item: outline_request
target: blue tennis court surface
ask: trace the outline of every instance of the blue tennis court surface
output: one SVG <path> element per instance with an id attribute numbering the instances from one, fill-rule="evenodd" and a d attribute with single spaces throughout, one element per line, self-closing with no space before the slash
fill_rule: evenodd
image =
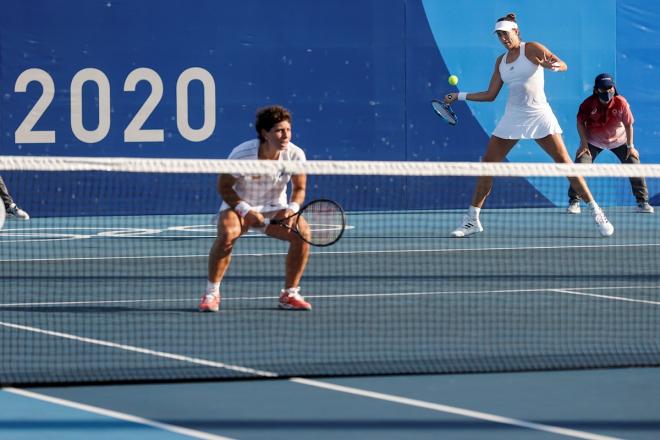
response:
<path id="1" fill-rule="evenodd" d="M 91 412 L 89 408 L 80 403 L 76 407 L 66 406 L 61 401 L 54 399 L 47 401 L 35 399 L 32 394 L 15 394 L 11 392 L 0 392 L 0 437 L 15 439 L 56 438 L 79 439 L 88 439 L 92 437 L 96 439 L 136 438 L 145 439 L 181 439 L 190 437 L 179 433 L 170 432 L 159 426 L 149 426 L 135 416 L 122 419 L 116 414 L 110 411 L 98 411 L 104 414 Z"/>
<path id="2" fill-rule="evenodd" d="M 42 388 L 30 390 L 2 390 L 0 397 L 0 437 L 16 439 L 55 438 L 108 438 L 119 435 L 123 438 L 286 439 L 311 438 L 376 439 L 425 438 L 480 439 L 542 439 L 573 438 L 603 440 L 618 438 L 646 440 L 659 438 L 660 422 L 658 418 L 659 368 L 548 372 L 336 378 L 302 383 L 288 380 L 213 382 L 196 383 Z"/>

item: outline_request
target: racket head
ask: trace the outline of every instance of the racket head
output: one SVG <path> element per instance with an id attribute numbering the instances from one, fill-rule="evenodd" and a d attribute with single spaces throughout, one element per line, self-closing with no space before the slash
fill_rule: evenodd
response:
<path id="1" fill-rule="evenodd" d="M 431 100 L 431 104 L 435 112 L 447 122 L 451 125 L 457 125 L 458 119 L 456 115 L 453 111 L 450 106 L 442 101 L 435 99 Z"/>
<path id="2" fill-rule="evenodd" d="M 312 245 L 322 247 L 331 245 L 337 242 L 343 234 L 346 226 L 346 217 L 343 208 L 335 201 L 328 199 L 318 199 L 310 202 L 303 207 L 298 214 L 298 218 L 296 226 L 297 231 L 302 220 L 309 229 L 309 235 L 299 232 L 299 235 L 307 242 Z"/>
<path id="3" fill-rule="evenodd" d="M 0 230 L 3 228 L 6 217 L 6 214 L 4 204 L 0 206 Z"/>

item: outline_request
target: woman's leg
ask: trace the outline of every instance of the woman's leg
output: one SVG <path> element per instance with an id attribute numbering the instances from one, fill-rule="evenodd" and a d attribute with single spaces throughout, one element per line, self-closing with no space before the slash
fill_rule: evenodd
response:
<path id="1" fill-rule="evenodd" d="M 576 177 L 567 177 L 574 189 L 589 206 L 592 210 L 593 216 L 602 236 L 609 236 L 613 234 L 614 228 L 601 209 L 594 200 L 592 195 L 583 177 L 580 176 Z M 572 163 L 564 144 L 560 134 L 553 134 L 536 140 L 539 145 L 548 153 L 555 162 L 560 163 Z"/>
<path id="2" fill-rule="evenodd" d="M 279 307 L 290 310 L 311 310 L 312 306 L 300 294 L 300 289 L 299 285 L 309 257 L 310 249 L 310 245 L 301 238 L 301 236 L 309 238 L 311 232 L 307 223 L 303 217 L 297 219 L 296 227 L 300 235 L 296 234 L 291 230 L 278 225 L 271 225 L 267 227 L 265 231 L 268 236 L 289 242 L 289 248 L 286 259 L 285 268 L 285 288 L 281 291 Z M 280 218 L 284 216 L 285 212 L 280 210 L 275 216 L 275 218 Z"/>
<path id="3" fill-rule="evenodd" d="M 535 140 L 550 156 L 555 163 L 573 163 L 567 151 L 560 134 L 552 134 L 540 139 Z M 583 177 L 580 176 L 576 177 L 567 177 L 574 191 L 587 203 L 593 202 L 593 197 Z"/>
<path id="4" fill-rule="evenodd" d="M 231 255 L 234 243 L 241 235 L 247 231 L 247 227 L 237 213 L 230 209 L 221 212 L 217 224 L 217 236 L 209 252 L 208 265 L 208 278 L 206 290 L 200 301 L 199 310 L 203 312 L 218 312 L 220 305 L 220 284 L 228 268 L 231 261 Z"/>
<path id="5" fill-rule="evenodd" d="M 503 139 L 492 135 L 487 145 L 486 150 L 482 159 L 482 162 L 502 162 L 506 157 L 510 150 L 514 147 L 518 140 L 514 139 Z M 480 176 L 477 180 L 476 188 L 473 194 L 472 202 L 472 206 L 479 208 L 481 208 L 483 205 L 492 188 L 493 180 L 492 176 Z"/>
<path id="6" fill-rule="evenodd" d="M 480 222 L 479 217 L 480 210 L 492 188 L 492 176 L 481 176 L 477 179 L 477 183 L 472 198 L 472 203 L 460 226 L 451 232 L 451 236 L 458 238 L 468 236 L 477 233 L 482 232 L 483 228 Z M 503 139 L 495 136 L 491 136 L 481 162 L 501 162 L 517 142 L 518 140 Z"/>
<path id="7" fill-rule="evenodd" d="M 277 225 L 272 225 L 267 227 L 265 231 L 268 236 L 281 240 L 289 242 L 289 248 L 286 259 L 285 268 L 285 289 L 298 287 L 304 271 L 306 267 L 310 251 L 310 245 L 306 242 L 297 234 L 291 230 Z M 297 228 L 300 234 L 309 238 L 309 228 L 304 218 L 298 218 Z M 276 218 L 280 218 L 284 216 L 284 211 L 277 213 Z"/>
<path id="8" fill-rule="evenodd" d="M 588 149 L 589 152 L 581 155 L 580 157 L 576 157 L 574 161 L 575 163 L 584 164 L 592 164 L 596 158 L 599 154 L 601 150 L 589 144 Z M 569 186 L 568 195 L 569 199 L 569 203 L 579 203 L 580 197 L 571 184 Z"/>

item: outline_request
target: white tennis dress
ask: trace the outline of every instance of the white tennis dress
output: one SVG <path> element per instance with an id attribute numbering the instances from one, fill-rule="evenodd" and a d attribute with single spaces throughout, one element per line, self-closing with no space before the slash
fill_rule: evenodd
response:
<path id="1" fill-rule="evenodd" d="M 551 134 L 561 134 L 562 130 L 546 98 L 544 91 L 544 68 L 530 61 L 525 54 L 525 43 L 521 42 L 520 53 L 516 60 L 511 63 L 506 63 L 506 53 L 502 58 L 499 66 L 499 70 L 502 80 L 509 88 L 509 95 L 504 114 L 492 134 L 502 139 L 539 139 Z"/>
<path id="2" fill-rule="evenodd" d="M 237 180 L 233 187 L 240 199 L 250 204 L 254 210 L 265 213 L 287 208 L 287 185 L 291 178 L 290 174 L 281 173 L 277 175 L 247 175 L 235 174 L 234 176 Z M 259 138 L 244 142 L 234 148 L 227 159 L 236 160 L 258 160 Z M 285 150 L 280 151 L 278 161 L 306 161 L 306 156 L 302 149 L 290 142 Z M 223 201 L 219 211 L 230 209 L 229 205 Z"/>

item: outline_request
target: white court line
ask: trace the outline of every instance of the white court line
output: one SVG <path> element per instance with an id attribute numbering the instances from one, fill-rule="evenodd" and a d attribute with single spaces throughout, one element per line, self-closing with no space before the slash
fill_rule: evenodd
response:
<path id="1" fill-rule="evenodd" d="M 0 303 L 0 307 L 17 307 L 52 306 L 84 305 L 109 304 L 142 303 L 151 303 L 156 302 L 160 303 L 165 302 L 172 302 L 195 301 L 199 300 L 199 298 L 171 299 L 154 298 L 152 299 L 142 299 L 120 300 L 108 300 L 64 301 L 58 302 L 52 301 L 48 302 L 12 303 L 6 303 L 4 304 Z"/>
<path id="2" fill-rule="evenodd" d="M 591 293 L 579 292 L 573 290 L 561 289 L 549 289 L 554 292 L 569 294 L 581 296 L 586 296 L 606 299 L 620 301 L 640 303 L 656 305 L 660 305 L 660 301 L 656 301 L 636 299 L 607 295 L 595 294 Z"/>
<path id="3" fill-rule="evenodd" d="M 70 227 L 32 228 L 23 228 L 5 229 L 0 232 L 0 243 L 19 243 L 53 241 L 59 241 L 79 239 L 108 238 L 137 238 L 141 239 L 150 238 L 158 239 L 183 238 L 187 239 L 194 238 L 215 238 L 215 227 L 204 225 L 190 225 L 188 226 L 173 226 L 162 229 L 146 228 Z M 85 235 L 73 234 L 63 234 L 41 233 L 35 231 L 47 231 L 62 230 L 67 231 L 80 229 L 97 231 L 103 230 L 94 234 Z M 161 235 L 168 231 L 197 232 L 205 232 L 210 235 Z M 250 230 L 243 238 L 266 238 L 266 234 Z M 337 229 L 336 225 L 315 224 L 314 226 L 323 226 L 323 228 L 316 228 L 317 231 L 328 230 L 327 226 Z M 355 229 L 353 225 L 346 225 L 345 230 Z"/>
<path id="4" fill-rule="evenodd" d="M 116 411 L 76 402 L 21 389 L 11 387 L 2 388 L 0 390 L 17 395 L 71 408 L 125 421 L 128 422 L 147 426 L 161 430 L 187 436 L 193 438 L 208 440 L 232 440 L 231 438 L 216 435 L 183 427 L 160 422 Z"/>
<path id="5" fill-rule="evenodd" d="M 376 392 L 324 382 L 299 378 L 291 378 L 290 381 L 295 383 L 363 397 L 431 410 L 490 422 L 539 431 L 581 439 L 596 440 L 613 440 L 617 438 L 549 425 L 529 422 L 521 420 L 478 411 L 402 397 L 394 395 Z"/>
<path id="6" fill-rule="evenodd" d="M 453 294 L 478 294 L 521 293 L 544 292 L 562 291 L 565 289 L 547 288 L 529 288 L 527 289 L 512 289 L 490 290 L 445 291 L 429 292 L 410 292 L 388 293 L 350 294 L 324 295 L 309 295 L 310 298 L 335 298 L 358 297 L 365 297 L 418 296 L 448 295 Z M 654 286 L 611 286 L 589 287 L 579 288 L 582 290 L 599 290 L 622 289 L 660 289 L 660 285 Z"/>
<path id="7" fill-rule="evenodd" d="M 194 258 L 207 258 L 209 254 L 202 254 L 198 255 L 161 255 L 147 256 L 149 255 L 141 256 L 110 256 L 88 257 L 55 258 L 39 258 L 17 259 L 6 259 L 0 260 L 0 262 L 6 263 L 15 262 L 21 263 L 34 262 L 58 262 L 77 261 L 122 260 L 132 260 L 155 259 L 171 259 Z M 237 256 L 261 256 L 264 254 L 255 254 L 253 255 L 234 255 Z M 284 253 L 272 254 L 275 255 L 287 255 Z"/>
<path id="8" fill-rule="evenodd" d="M 402 397 L 394 395 L 374 392 L 357 388 L 337 385 L 325 382 L 294 377 L 289 379 L 290 382 L 340 392 L 421 408 L 444 413 L 448 413 L 470 418 L 527 429 L 546 432 L 575 438 L 591 440 L 616 440 L 614 438 L 571 429 L 525 421 L 472 410 Z M 222 363 L 169 353 L 155 351 L 147 349 L 64 333 L 57 332 L 0 321 L 0 326 L 63 338 L 76 341 L 150 355 L 210 367 L 227 369 L 227 365 Z M 236 366 L 228 368 L 261 377 L 279 377 L 277 373 Z"/>
<path id="9" fill-rule="evenodd" d="M 633 247 L 637 248 L 650 247 L 660 247 L 660 243 L 631 243 L 629 244 L 584 245 L 550 246 L 533 246 L 505 247 L 450 249 L 403 249 L 381 250 L 357 250 L 335 251 L 320 251 L 311 253 L 314 257 L 326 255 L 353 255 L 406 253 L 406 254 L 429 253 L 447 253 L 472 252 L 547 250 L 578 249 L 591 249 L 610 248 Z M 0 262 L 53 262 L 76 261 L 115 260 L 163 259 L 198 258 L 207 258 L 209 254 L 183 254 L 181 255 L 126 256 L 70 257 L 72 258 L 39 258 L 17 259 L 0 259 Z M 261 253 L 239 253 L 233 254 L 233 257 L 265 257 L 286 255 L 286 252 L 263 252 Z"/>
<path id="10" fill-rule="evenodd" d="M 5 229 L 0 232 L 0 243 L 17 243 L 40 242 L 51 241 L 55 242 L 73 240 L 91 239 L 95 237 L 112 237 L 116 236 L 121 237 L 127 237 L 140 236 L 146 234 L 156 234 L 162 231 L 158 229 L 132 228 L 84 227 L 66 226 L 68 227 L 28 228 L 21 228 Z M 79 234 L 63 233 L 41 232 L 39 231 L 72 231 L 74 230 L 101 231 L 94 234 L 87 234 L 83 235 Z"/>
<path id="11" fill-rule="evenodd" d="M 371 293 L 339 294 L 310 294 L 308 298 L 319 299 L 341 299 L 349 297 L 358 298 L 391 297 L 424 296 L 432 296 L 466 294 L 500 294 L 521 293 L 552 292 L 567 293 L 636 302 L 660 304 L 660 302 L 637 300 L 621 297 L 573 292 L 576 287 L 564 288 L 539 288 L 517 289 L 482 290 L 442 291 L 418 292 L 393 292 Z M 192 302 L 200 299 L 192 298 L 167 299 L 158 298 L 146 299 L 104 300 L 65 301 L 6 303 L 0 303 L 0 307 L 19 307 L 52 306 L 84 305 L 107 304 L 153 303 L 172 302 Z M 623 290 L 660 289 L 660 285 L 652 285 L 650 286 L 617 286 L 577 287 L 580 290 Z M 278 299 L 278 296 L 259 296 L 257 297 L 223 297 L 221 301 L 249 301 L 272 300 Z"/>
<path id="12" fill-rule="evenodd" d="M 501 247 L 474 248 L 430 249 L 376 250 L 340 251 L 328 251 L 318 252 L 312 255 L 327 254 L 361 254 L 384 253 L 442 253 L 465 252 L 499 251 L 534 250 L 550 250 L 573 249 L 589 249 L 610 248 L 633 247 L 660 247 L 660 243 L 624 243 L 621 244 L 584 245 L 537 246 Z"/>
<path id="13" fill-rule="evenodd" d="M 277 377 L 277 374 L 245 367 L 233 365 L 175 354 L 159 351 L 123 344 L 116 343 L 93 338 L 83 337 L 66 333 L 47 330 L 34 327 L 10 323 L 0 321 L 0 326 L 17 330 L 21 330 L 39 334 L 47 335 L 89 344 L 96 345 L 137 353 L 178 361 L 191 363 L 193 364 L 239 372 L 264 377 Z"/>

